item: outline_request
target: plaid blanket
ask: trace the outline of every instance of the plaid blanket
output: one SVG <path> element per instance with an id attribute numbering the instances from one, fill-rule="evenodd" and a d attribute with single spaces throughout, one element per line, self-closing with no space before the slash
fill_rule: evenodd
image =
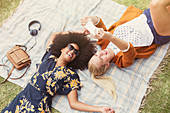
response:
<path id="1" fill-rule="evenodd" d="M 83 28 L 80 23 L 80 20 L 82 17 L 95 15 L 101 17 L 107 27 L 118 21 L 121 16 L 127 7 L 119 4 L 110 0 L 30 0 L 24 0 L 22 4 L 16 11 L 16 13 L 4 24 L 0 30 L 0 59 L 7 60 L 4 56 L 6 52 L 16 44 L 24 44 L 31 39 L 31 41 L 26 45 L 29 49 L 34 43 L 34 38 L 39 42 L 36 45 L 32 50 L 28 52 L 32 61 L 31 66 L 26 74 L 22 79 L 16 80 L 8 80 L 22 87 L 25 87 L 29 80 L 36 70 L 36 63 L 40 63 L 39 62 L 41 58 L 44 53 L 46 43 L 49 37 L 52 32 L 74 30 L 79 30 Z M 81 81 L 84 87 L 78 93 L 79 100 L 88 104 L 102 106 L 110 106 L 114 108 L 117 113 L 136 113 L 138 110 L 142 99 L 144 95 L 147 88 L 148 82 L 154 71 L 158 66 L 166 53 L 166 52 L 170 44 L 166 44 L 157 48 L 156 52 L 148 59 L 136 59 L 133 65 L 129 67 L 121 69 L 116 67 L 114 63 L 106 74 L 114 79 L 116 85 L 116 89 L 118 97 L 116 101 L 104 90 L 93 83 L 90 77 L 88 70 L 78 71 Z M 58 110 L 63 113 L 76 113 L 81 112 L 74 110 L 70 109 L 66 96 L 56 95 L 53 99 L 52 106 Z M 33 20 L 39 20 L 42 25 L 41 31 L 39 31 L 37 36 L 32 38 L 28 29 L 28 23 Z M 2 77 L 6 77 L 6 71 L 0 66 L 0 72 Z M 13 76 L 21 75 L 24 71 L 17 71 L 13 71 Z M 7 65 L 10 65 L 8 61 Z"/>

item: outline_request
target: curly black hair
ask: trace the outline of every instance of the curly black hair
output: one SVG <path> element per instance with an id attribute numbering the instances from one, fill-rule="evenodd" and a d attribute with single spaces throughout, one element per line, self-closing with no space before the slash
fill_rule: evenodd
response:
<path id="1" fill-rule="evenodd" d="M 61 53 L 61 49 L 66 47 L 69 43 L 74 43 L 78 45 L 79 46 L 79 50 L 80 54 L 76 57 L 76 59 L 69 63 L 68 63 L 67 67 L 72 67 L 74 69 L 78 69 L 83 70 L 87 68 L 88 66 L 88 62 L 92 56 L 93 56 L 96 51 L 95 45 L 93 41 L 89 41 L 91 40 L 84 34 L 82 33 L 70 32 L 67 34 L 63 34 L 61 33 L 57 35 L 56 36 L 53 41 L 53 44 L 51 48 L 51 52 L 54 56 L 59 57 Z"/>

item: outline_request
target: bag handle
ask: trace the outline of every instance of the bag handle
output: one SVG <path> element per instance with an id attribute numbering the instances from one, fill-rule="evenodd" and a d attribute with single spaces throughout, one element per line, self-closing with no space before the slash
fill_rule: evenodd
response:
<path id="1" fill-rule="evenodd" d="M 8 69 L 7 72 L 8 75 L 6 79 L 5 77 L 5 79 L 2 83 L 1 81 L 0 84 L 2 84 L 6 82 L 12 73 L 12 71 L 13 71 L 15 67 L 13 66 L 9 73 L 8 74 Z M 0 66 L 8 67 L 6 65 L 0 64 Z"/>
<path id="2" fill-rule="evenodd" d="M 8 69 L 7 71 L 8 75 L 6 79 L 5 77 L 5 79 L 2 83 L 1 81 L 0 84 L 1 84 L 5 83 L 8 79 L 9 78 L 13 80 L 17 80 L 22 78 L 25 74 L 30 66 L 30 63 L 27 67 L 27 68 L 23 74 L 19 77 L 18 78 L 14 78 L 10 77 L 12 73 L 12 71 L 13 71 L 15 67 L 13 66 L 9 73 L 8 74 Z M 0 64 L 0 66 L 3 66 L 8 67 L 6 65 Z"/>
<path id="3" fill-rule="evenodd" d="M 26 52 L 27 48 L 25 45 L 16 45 L 14 46 L 24 47 Z"/>
<path id="4" fill-rule="evenodd" d="M 13 80 L 17 80 L 22 78 L 25 74 L 30 66 L 30 63 L 27 67 L 27 68 L 23 74 L 19 77 L 15 78 L 11 77 L 8 77 Z"/>

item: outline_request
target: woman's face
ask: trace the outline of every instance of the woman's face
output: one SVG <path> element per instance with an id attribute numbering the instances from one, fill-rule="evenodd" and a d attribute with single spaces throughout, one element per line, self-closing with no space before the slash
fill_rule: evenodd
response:
<path id="1" fill-rule="evenodd" d="M 105 65 L 109 65 L 110 63 L 110 62 L 114 56 L 112 52 L 113 52 L 113 51 L 109 49 L 105 49 L 101 51 L 96 51 L 98 52 L 94 55 L 92 57 L 90 60 L 91 64 L 92 63 L 97 67 L 99 67 Z"/>
<path id="2" fill-rule="evenodd" d="M 79 46 L 78 45 L 74 43 L 71 43 L 66 46 L 66 47 L 61 50 L 61 55 L 65 61 L 65 62 L 69 62 L 68 63 L 73 61 L 79 54 Z"/>

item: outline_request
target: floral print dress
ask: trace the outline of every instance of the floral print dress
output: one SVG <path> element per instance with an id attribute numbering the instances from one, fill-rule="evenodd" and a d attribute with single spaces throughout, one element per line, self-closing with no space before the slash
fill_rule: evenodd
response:
<path id="1" fill-rule="evenodd" d="M 66 95 L 71 91 L 75 89 L 80 89 L 81 87 L 81 85 L 79 77 L 75 70 L 72 69 L 64 66 L 55 67 L 55 66 L 57 59 L 51 54 L 51 50 L 50 49 L 52 45 L 50 45 L 47 49 L 40 63 L 41 64 L 37 64 L 37 70 L 35 74 L 34 74 L 29 82 L 25 88 L 12 100 L 10 104 L 5 107 L 2 111 L 2 113 L 50 113 L 51 108 L 52 98 L 55 94 Z"/>

